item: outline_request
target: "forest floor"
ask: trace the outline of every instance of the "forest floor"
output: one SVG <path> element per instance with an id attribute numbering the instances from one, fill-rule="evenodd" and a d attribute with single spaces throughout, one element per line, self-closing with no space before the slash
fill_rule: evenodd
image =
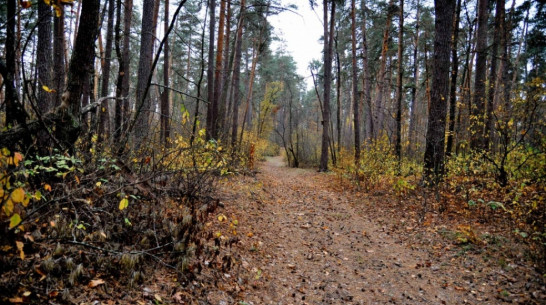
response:
<path id="1" fill-rule="evenodd" d="M 447 223 L 432 214 L 425 225 L 418 223 L 417 213 L 405 208 L 403 202 L 383 206 L 380 196 L 365 195 L 347 189 L 335 174 L 318 173 L 311 169 L 291 169 L 286 167 L 280 157 L 274 157 L 261 164 L 256 177 L 242 177 L 224 182 L 221 197 L 225 206 L 220 218 L 214 220 L 214 230 L 227 235 L 236 233 L 241 238 L 236 246 L 230 250 L 236 265 L 212 289 L 207 289 L 205 304 L 450 304 L 492 304 L 505 303 L 546 304 L 546 290 L 541 277 L 525 259 L 522 248 L 489 231 L 472 232 L 483 237 L 481 242 L 460 244 L 456 237 L 457 219 Z"/>
<path id="2" fill-rule="evenodd" d="M 165 267 L 150 265 L 147 280 L 142 286 L 126 291 L 114 291 L 102 285 L 86 291 L 77 304 L 210 304 L 218 305 L 313 304 L 546 304 L 546 290 L 543 277 L 526 254 L 524 245 L 510 239 L 508 234 L 494 222 L 489 224 L 470 223 L 463 217 L 444 212 L 440 214 L 430 210 L 424 217 L 409 200 L 383 193 L 363 193 L 343 181 L 334 173 L 318 173 L 312 169 L 293 169 L 286 167 L 279 156 L 260 163 L 256 176 L 234 176 L 220 182 L 216 198 L 221 198 L 220 207 L 210 215 L 203 228 L 211 238 L 207 247 L 216 249 L 212 240 L 222 244 L 217 255 L 195 259 L 202 268 L 191 280 L 181 283 L 175 272 Z"/>

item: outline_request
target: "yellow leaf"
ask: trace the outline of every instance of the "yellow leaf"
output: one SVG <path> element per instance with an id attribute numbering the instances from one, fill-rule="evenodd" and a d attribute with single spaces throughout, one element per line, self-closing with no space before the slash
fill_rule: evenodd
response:
<path id="1" fill-rule="evenodd" d="M 19 241 L 16 241 L 16 245 L 18 250 L 19 250 L 20 253 L 20 257 L 23 261 L 25 257 L 25 255 L 23 250 L 24 246 L 24 243 Z"/>
<path id="2" fill-rule="evenodd" d="M 5 192 L 3 188 L 1 186 L 0 189 L 0 201 L 2 201 L 5 194 Z"/>
<path id="3" fill-rule="evenodd" d="M 24 200 L 22 201 L 22 205 L 25 207 L 27 207 L 30 201 L 30 197 L 25 196 Z"/>
<path id="4" fill-rule="evenodd" d="M 75 179 L 78 185 L 80 184 L 80 180 L 78 176 L 76 175 L 75 174 Z"/>
<path id="5" fill-rule="evenodd" d="M 49 184 L 45 184 L 44 186 L 44 190 L 49 191 L 51 191 L 52 188 L 51 187 Z"/>
<path id="6" fill-rule="evenodd" d="M 129 202 L 127 198 L 124 198 L 120 201 L 119 206 L 119 210 L 122 210 L 128 207 Z"/>
<path id="7" fill-rule="evenodd" d="M 23 299 L 20 297 L 12 297 L 14 298 L 10 298 L 9 301 L 11 303 L 24 303 Z"/>
<path id="8" fill-rule="evenodd" d="M 15 166 L 18 166 L 19 162 L 23 160 L 23 158 L 22 154 L 21 154 L 17 152 L 15 152 L 14 155 L 14 160 Z"/>
<path id="9" fill-rule="evenodd" d="M 7 201 L 2 208 L 3 209 L 6 216 L 10 216 L 13 212 L 14 206 L 13 202 L 11 200 L 7 200 Z"/>
<path id="10" fill-rule="evenodd" d="M 54 93 L 57 91 L 54 89 L 50 89 L 48 86 L 44 85 L 42 87 L 43 90 L 49 93 Z"/>
<path id="11" fill-rule="evenodd" d="M 221 214 L 219 214 L 217 218 L 218 218 L 218 221 L 222 222 L 226 220 L 227 218 L 225 215 Z"/>
<path id="12" fill-rule="evenodd" d="M 61 7 L 55 4 L 53 4 L 53 9 L 54 7 L 56 17 L 61 17 L 62 15 L 62 11 Z"/>
<path id="13" fill-rule="evenodd" d="M 24 297 L 27 297 L 31 295 L 31 292 L 29 291 L 25 291 L 23 294 Z"/>
<path id="14" fill-rule="evenodd" d="M 40 199 L 41 201 L 42 196 L 41 192 L 38 190 L 35 192 L 34 198 L 39 201 Z"/>
<path id="15" fill-rule="evenodd" d="M 102 183 L 99 181 L 100 182 L 96 182 L 95 186 L 96 184 L 96 187 L 99 187 L 100 188 Z"/>
<path id="16" fill-rule="evenodd" d="M 19 214 L 16 213 L 11 216 L 10 221 L 9 227 L 10 229 L 15 227 L 16 226 L 21 223 L 21 219 Z"/>
<path id="17" fill-rule="evenodd" d="M 16 188 L 11 194 L 11 198 L 14 203 L 20 203 L 23 201 L 25 193 L 23 189 L 21 188 Z"/>
<path id="18" fill-rule="evenodd" d="M 89 288 L 93 288 L 97 286 L 101 285 L 105 283 L 103 279 L 94 279 L 93 281 L 92 279 L 88 285 Z"/>

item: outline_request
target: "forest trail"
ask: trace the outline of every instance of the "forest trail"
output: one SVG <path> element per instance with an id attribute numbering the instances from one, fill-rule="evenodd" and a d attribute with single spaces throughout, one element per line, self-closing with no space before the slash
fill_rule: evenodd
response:
<path id="1" fill-rule="evenodd" d="M 425 247 L 414 246 L 367 214 L 358 207 L 372 203 L 357 200 L 346 194 L 329 187 L 333 179 L 339 179 L 336 175 L 319 173 L 309 169 L 293 169 L 285 167 L 281 157 L 274 157 L 261 164 L 257 177 L 250 177 L 224 185 L 226 214 L 229 219 L 236 219 L 240 238 L 238 250 L 234 251 L 237 271 L 224 275 L 238 283 L 229 290 L 231 296 L 222 291 L 209 293 L 208 301 L 212 304 L 299 304 L 440 304 L 488 303 L 487 293 L 476 296 L 476 290 L 484 291 L 486 287 L 480 282 L 467 287 L 453 282 L 460 276 L 474 277 L 468 270 L 445 270 L 455 268 L 448 262 L 434 259 L 434 254 Z M 453 272 L 461 273 L 454 278 Z"/>

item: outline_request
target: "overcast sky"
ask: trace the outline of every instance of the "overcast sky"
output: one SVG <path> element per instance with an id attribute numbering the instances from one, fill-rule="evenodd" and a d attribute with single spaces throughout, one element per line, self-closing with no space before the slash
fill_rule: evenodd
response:
<path id="1" fill-rule="evenodd" d="M 281 0 L 282 3 L 285 8 L 288 4 L 296 4 L 298 7 L 297 12 L 285 11 L 278 15 L 270 17 L 270 21 L 275 29 L 275 34 L 285 42 L 275 42 L 272 49 L 284 49 L 285 52 L 291 54 L 297 63 L 298 67 L 298 74 L 305 77 L 308 85 L 312 83 L 308 66 L 313 59 L 321 60 L 322 56 L 321 52 L 323 48 L 322 44 L 319 40 L 323 33 L 321 13 L 322 9 L 320 6 L 315 8 L 315 12 L 311 9 L 308 0 Z"/>

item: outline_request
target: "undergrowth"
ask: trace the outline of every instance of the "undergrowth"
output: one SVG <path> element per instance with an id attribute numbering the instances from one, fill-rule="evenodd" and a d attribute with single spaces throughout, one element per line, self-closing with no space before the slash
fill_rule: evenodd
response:
<path id="1" fill-rule="evenodd" d="M 113 156 L 106 147 L 95 144 L 90 154 L 81 154 L 81 148 L 75 156 L 53 151 L 47 156 L 28 158 L 21 153 L 2 149 L 0 155 L 0 204 L 2 208 L 0 218 L 0 302 L 19 299 L 25 302 L 42 302 L 53 299 L 61 299 L 65 302 L 73 302 L 78 287 L 95 285 L 109 279 L 121 284 L 131 286 L 145 282 L 149 277 L 150 266 L 157 265 L 172 269 L 181 284 L 187 283 L 204 268 L 214 268 L 213 264 L 205 266 L 203 261 L 211 261 L 220 253 L 219 248 L 233 241 L 210 235 L 203 230 L 204 223 L 219 202 L 212 196 L 217 178 L 231 173 L 234 156 L 215 141 L 205 141 L 203 131 L 191 146 L 183 137 L 174 138 L 169 149 L 156 150 L 150 147 L 142 148 L 139 154 L 123 156 Z"/>

